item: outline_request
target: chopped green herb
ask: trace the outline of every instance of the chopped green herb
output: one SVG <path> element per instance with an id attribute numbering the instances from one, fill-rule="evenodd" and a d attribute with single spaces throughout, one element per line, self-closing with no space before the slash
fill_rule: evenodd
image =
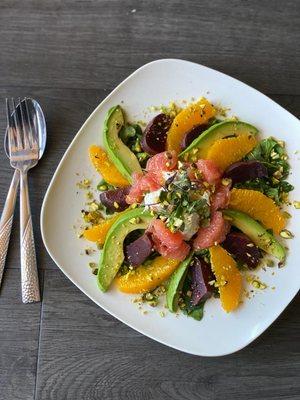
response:
<path id="1" fill-rule="evenodd" d="M 263 163 L 267 168 L 269 176 L 268 178 L 260 178 L 235 185 L 240 188 L 242 188 L 258 190 L 274 200 L 278 204 L 282 203 L 286 201 L 288 192 L 293 191 L 293 186 L 285 180 L 289 173 L 290 167 L 287 161 L 287 155 L 282 143 L 277 141 L 273 138 L 270 137 L 261 141 L 245 158 L 245 160 L 257 160 Z"/>

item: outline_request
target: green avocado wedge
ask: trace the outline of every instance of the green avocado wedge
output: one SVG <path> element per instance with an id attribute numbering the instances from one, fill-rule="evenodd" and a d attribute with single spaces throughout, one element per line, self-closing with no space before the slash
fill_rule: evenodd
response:
<path id="1" fill-rule="evenodd" d="M 196 161 L 192 158 L 204 158 L 207 151 L 212 145 L 216 140 L 223 139 L 227 137 L 235 137 L 243 135 L 251 135 L 255 136 L 258 132 L 257 128 L 247 123 L 240 121 L 224 121 L 211 126 L 210 128 L 205 131 L 188 146 L 184 151 L 180 153 L 179 157 L 187 161 Z M 198 150 L 196 153 L 196 149 Z"/>
<path id="2" fill-rule="evenodd" d="M 267 253 L 274 256 L 276 258 L 281 262 L 285 261 L 286 255 L 286 251 L 284 247 L 277 241 L 275 237 L 264 228 L 261 224 L 245 213 L 231 209 L 223 210 L 223 214 L 230 220 L 230 223 L 239 229 L 249 237 L 256 245 Z"/>
<path id="3" fill-rule="evenodd" d="M 172 312 L 177 312 L 178 306 L 179 294 L 181 290 L 190 264 L 193 256 L 192 252 L 184 261 L 180 263 L 179 267 L 174 272 L 170 278 L 166 295 L 167 307 Z"/>
<path id="4" fill-rule="evenodd" d="M 103 292 L 107 291 L 111 284 L 124 260 L 123 243 L 127 235 L 131 232 L 138 229 L 146 229 L 149 225 L 153 218 L 153 216 L 143 208 L 138 208 L 136 209 L 131 209 L 124 213 L 111 227 L 108 232 L 100 258 L 97 278 L 99 287 Z"/>
<path id="5" fill-rule="evenodd" d="M 135 172 L 142 173 L 142 170 L 138 160 L 134 153 L 125 145 L 119 137 L 119 133 L 124 125 L 124 115 L 121 107 L 118 105 L 109 110 L 107 114 L 106 119 L 104 123 L 104 145 L 109 157 L 114 164 L 123 176 L 132 184 L 132 173 Z"/>

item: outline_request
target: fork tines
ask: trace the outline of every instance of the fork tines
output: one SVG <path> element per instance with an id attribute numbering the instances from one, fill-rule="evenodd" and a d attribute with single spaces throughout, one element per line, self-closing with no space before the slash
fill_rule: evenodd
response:
<path id="1" fill-rule="evenodd" d="M 12 147 L 15 150 L 19 150 L 23 149 L 25 150 L 30 149 L 36 146 L 37 142 L 37 138 L 34 137 L 30 118 L 29 114 L 27 98 L 22 99 L 19 97 L 17 106 L 14 97 L 10 100 L 6 97 L 6 109 L 8 130 L 9 140 L 9 144 L 10 154 L 12 154 Z"/>

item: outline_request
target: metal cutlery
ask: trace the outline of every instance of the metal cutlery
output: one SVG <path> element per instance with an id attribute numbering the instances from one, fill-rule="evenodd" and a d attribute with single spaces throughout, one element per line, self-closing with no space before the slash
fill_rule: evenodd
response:
<path id="1" fill-rule="evenodd" d="M 0 283 L 4 267 L 12 223 L 14 209 L 19 178 L 21 177 L 20 206 L 21 234 L 20 240 L 21 250 L 21 267 L 22 299 L 24 303 L 39 301 L 40 297 L 35 252 L 31 215 L 29 203 L 27 176 L 28 170 L 36 165 L 43 154 L 46 142 L 46 127 L 43 113 L 38 103 L 34 100 L 29 98 L 25 98 L 16 105 L 14 100 L 11 101 L 12 109 L 8 100 L 6 101 L 7 107 L 7 115 L 8 127 L 5 138 L 5 150 L 10 159 L 12 167 L 14 167 L 15 171 L 5 204 L 0 223 Z"/>

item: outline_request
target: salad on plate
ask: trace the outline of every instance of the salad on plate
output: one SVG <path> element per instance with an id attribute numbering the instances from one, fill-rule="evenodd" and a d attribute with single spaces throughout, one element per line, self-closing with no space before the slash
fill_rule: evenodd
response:
<path id="1" fill-rule="evenodd" d="M 139 295 L 139 300 L 154 306 L 161 295 L 166 295 L 166 306 L 172 312 L 181 312 L 198 320 L 202 319 L 205 302 L 212 297 L 219 298 L 222 307 L 227 313 L 237 309 L 245 296 L 244 286 L 245 274 L 266 265 L 283 265 L 288 254 L 285 239 L 290 239 L 293 235 L 286 227 L 289 215 L 283 208 L 288 202 L 288 194 L 293 188 L 286 180 L 290 170 L 284 142 L 273 137 L 262 139 L 257 128 L 236 118 L 220 117 L 220 110 L 204 97 L 181 108 L 177 106 L 166 107 L 142 129 L 141 123 L 127 123 L 124 109 L 118 104 L 107 113 L 103 131 L 104 148 L 94 144 L 89 149 L 90 161 L 103 178 L 97 186 L 98 198 L 89 193 L 88 209 L 82 211 L 85 226 L 82 235 L 86 240 L 96 243 L 100 252 L 100 260 L 98 266 L 92 265 L 100 290 L 106 293 L 114 284 L 121 292 Z M 263 289 L 265 285 L 256 278 L 252 278 L 252 286 Z"/>

